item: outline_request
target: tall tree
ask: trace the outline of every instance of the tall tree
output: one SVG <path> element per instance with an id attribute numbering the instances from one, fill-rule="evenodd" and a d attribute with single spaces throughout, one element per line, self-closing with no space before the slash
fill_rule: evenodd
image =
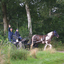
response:
<path id="1" fill-rule="evenodd" d="M 24 2 L 27 15 L 28 23 L 28 24 L 29 36 L 32 36 L 32 28 L 31 17 L 30 12 L 29 5 L 31 1 L 29 0 L 23 0 L 20 2 Z"/>
<path id="2" fill-rule="evenodd" d="M 3 15 L 4 34 L 7 31 L 7 28 L 8 28 L 8 23 L 9 23 L 10 17 L 14 16 L 13 17 L 17 17 L 17 13 L 14 12 L 16 10 L 14 10 L 16 7 L 14 8 L 14 6 L 16 6 L 18 2 L 17 0 L 11 1 L 10 0 L 2 0 L 0 1 L 1 7 L 2 8 L 2 12 L 1 12 Z M 12 6 L 11 3 L 12 3 Z M 17 3 L 16 2 L 17 2 Z M 19 4 L 18 4 L 19 5 Z M 12 8 L 12 9 L 11 9 Z M 14 11 L 13 10 L 14 10 Z M 15 13 L 15 14 L 14 14 Z"/>
<path id="3" fill-rule="evenodd" d="M 6 7 L 6 3 L 2 2 L 2 7 L 3 17 L 4 29 L 4 34 L 7 29 L 7 22 L 8 24 L 7 19 Z"/>
<path id="4" fill-rule="evenodd" d="M 28 24 L 29 36 L 32 36 L 32 28 L 31 19 L 29 7 L 27 3 L 25 5 L 27 15 L 28 23 Z"/>
<path id="5" fill-rule="evenodd" d="M 46 4 L 49 10 L 49 16 L 51 16 L 51 13 L 52 9 L 56 3 L 56 0 L 46 0 Z"/>

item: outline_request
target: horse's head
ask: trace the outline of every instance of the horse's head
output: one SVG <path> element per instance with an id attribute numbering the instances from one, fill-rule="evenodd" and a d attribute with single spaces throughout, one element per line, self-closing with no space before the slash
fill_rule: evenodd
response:
<path id="1" fill-rule="evenodd" d="M 58 39 L 59 36 L 57 32 L 55 31 L 53 31 L 54 37 L 55 35 Z"/>

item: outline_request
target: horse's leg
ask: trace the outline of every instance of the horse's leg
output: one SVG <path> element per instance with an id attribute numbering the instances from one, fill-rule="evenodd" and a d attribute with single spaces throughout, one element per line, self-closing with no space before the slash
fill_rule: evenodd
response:
<path id="1" fill-rule="evenodd" d="M 45 44 L 44 50 L 46 50 L 46 48 L 48 44 Z"/>
<path id="2" fill-rule="evenodd" d="M 51 47 L 49 48 L 52 49 L 52 45 L 51 44 L 47 44 Z"/>
<path id="3" fill-rule="evenodd" d="M 45 51 L 48 44 L 47 42 L 49 41 L 45 41 L 46 44 L 45 45 L 44 49 Z"/>

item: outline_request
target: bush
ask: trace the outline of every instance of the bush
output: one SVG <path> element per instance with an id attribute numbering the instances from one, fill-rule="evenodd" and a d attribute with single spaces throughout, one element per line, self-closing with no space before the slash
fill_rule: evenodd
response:
<path id="1" fill-rule="evenodd" d="M 62 41 L 57 41 L 53 40 L 52 42 L 51 40 L 52 48 L 53 46 L 56 50 L 60 50 L 64 51 L 64 43 L 63 45 Z"/>
<path id="2" fill-rule="evenodd" d="M 26 60 L 27 59 L 28 51 L 24 49 L 17 49 L 15 45 L 11 43 L 6 43 L 8 44 L 4 43 L 0 46 L 1 50 L 2 48 L 1 53 L 4 54 L 5 54 L 6 58 L 6 59 L 11 60 L 9 59 L 15 59 L 13 60 L 19 59 Z M 6 60 L 6 61 L 7 61 L 8 60 Z"/>
<path id="3" fill-rule="evenodd" d="M 1 48 L 0 50 L 0 64 L 4 64 L 5 62 L 5 57 L 2 53 L 1 55 Z"/>
<path id="4" fill-rule="evenodd" d="M 17 60 L 16 59 L 28 60 L 27 59 L 27 54 L 28 56 L 27 52 L 28 53 L 26 50 L 22 49 L 21 50 L 17 49 L 15 50 L 11 50 L 11 55 L 10 53 L 11 59 Z"/>
<path id="5" fill-rule="evenodd" d="M 8 41 L 8 33 L 6 32 L 5 36 L 3 31 L 1 31 L 0 34 L 0 44 L 7 43 Z"/>
<path id="6" fill-rule="evenodd" d="M 19 28 L 19 32 L 22 38 L 24 38 L 28 36 L 29 34 L 29 30 L 28 32 L 27 26 L 23 26 Z"/>

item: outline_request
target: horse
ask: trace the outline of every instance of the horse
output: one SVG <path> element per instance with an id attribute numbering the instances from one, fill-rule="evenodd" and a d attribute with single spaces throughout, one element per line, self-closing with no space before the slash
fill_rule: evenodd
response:
<path id="1" fill-rule="evenodd" d="M 40 43 L 45 44 L 44 51 L 49 44 L 51 50 L 52 46 L 50 43 L 52 38 L 55 36 L 58 38 L 59 36 L 57 32 L 56 31 L 52 31 L 50 32 L 45 35 L 33 35 L 32 38 L 31 48 L 32 50 L 33 45 L 36 43 Z"/>

